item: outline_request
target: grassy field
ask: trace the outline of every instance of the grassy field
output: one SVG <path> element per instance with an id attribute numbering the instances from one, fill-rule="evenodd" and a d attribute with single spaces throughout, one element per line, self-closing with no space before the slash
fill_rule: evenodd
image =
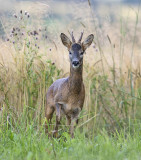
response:
<path id="1" fill-rule="evenodd" d="M 47 3 L 24 1 L 16 2 L 14 10 L 9 12 L 6 4 L 6 15 L 3 8 L 0 12 L 1 33 L 0 48 L 0 159 L 25 159 L 29 160 L 40 159 L 89 159 L 108 160 L 121 159 L 126 160 L 141 159 L 141 89 L 141 58 L 140 54 L 141 48 L 140 29 L 141 25 L 140 16 L 140 6 L 136 5 L 132 6 L 121 3 L 107 5 L 104 3 L 98 5 L 89 0 L 75 3 L 74 0 L 68 4 L 64 1 L 50 1 Z M 80 115 L 80 121 L 75 131 L 75 138 L 71 139 L 68 133 L 68 126 L 66 126 L 65 117 L 62 121 L 59 132 L 60 138 L 50 138 L 44 133 L 45 115 L 45 96 L 48 88 L 55 80 L 69 75 L 69 67 L 68 52 L 61 43 L 60 38 L 60 33 L 63 32 L 68 35 L 72 28 L 74 30 L 74 34 L 77 38 L 84 29 L 84 38 L 91 33 L 95 34 L 95 39 L 92 45 L 87 51 L 84 57 L 84 71 L 83 75 L 86 91 L 86 95 L 84 107 Z M 55 124 L 55 118 L 54 116 L 50 129 L 52 131 Z"/>
<path id="2" fill-rule="evenodd" d="M 18 131 L 16 133 L 15 130 L 9 129 L 1 132 L 0 159 L 25 159 L 29 160 L 36 159 L 61 159 L 59 160 L 70 159 L 68 160 L 74 159 L 79 160 L 77 159 L 87 160 L 85 159 L 112 160 L 123 160 L 127 159 L 132 160 L 139 160 L 141 156 L 141 134 L 140 129 L 141 126 L 137 123 L 138 126 L 131 135 L 129 130 L 127 134 L 127 132 L 122 131 L 120 134 L 116 132 L 110 137 L 105 130 L 91 138 L 86 137 L 83 132 L 80 133 L 77 129 L 74 139 L 71 139 L 69 135 L 64 131 L 59 139 L 50 139 L 44 134 L 44 130 L 35 130 L 34 125 L 30 125 L 26 126 L 26 129 L 21 126 L 17 127 Z"/>

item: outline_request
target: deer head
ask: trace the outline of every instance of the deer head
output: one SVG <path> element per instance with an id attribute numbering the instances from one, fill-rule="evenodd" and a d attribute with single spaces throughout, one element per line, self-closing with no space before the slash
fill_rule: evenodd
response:
<path id="1" fill-rule="evenodd" d="M 60 36 L 62 41 L 62 42 L 68 49 L 69 53 L 69 57 L 71 65 L 73 68 L 73 69 L 77 70 L 83 63 L 83 57 L 84 53 L 86 50 L 91 44 L 94 38 L 94 35 L 92 34 L 87 37 L 86 40 L 85 40 L 81 43 L 82 38 L 83 36 L 83 32 L 81 32 L 81 35 L 78 41 L 79 42 L 76 42 L 72 32 L 71 36 L 72 40 L 72 41 L 63 33 L 62 32 Z"/>

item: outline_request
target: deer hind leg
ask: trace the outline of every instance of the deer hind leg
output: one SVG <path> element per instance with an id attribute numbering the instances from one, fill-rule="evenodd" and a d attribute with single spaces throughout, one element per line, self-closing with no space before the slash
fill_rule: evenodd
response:
<path id="1" fill-rule="evenodd" d="M 45 116 L 47 121 L 45 123 L 45 132 L 48 133 L 48 127 L 51 122 L 51 120 L 53 116 L 54 111 L 54 107 L 52 107 L 48 106 L 46 111 Z"/>
<path id="2" fill-rule="evenodd" d="M 55 137 L 59 136 L 58 135 L 58 125 L 60 124 L 61 116 L 61 105 L 57 103 L 56 106 L 56 122 L 55 131 L 53 135 Z"/>

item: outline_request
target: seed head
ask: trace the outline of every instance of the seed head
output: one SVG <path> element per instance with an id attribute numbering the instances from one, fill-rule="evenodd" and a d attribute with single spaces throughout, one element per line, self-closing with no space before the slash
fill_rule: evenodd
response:
<path id="1" fill-rule="evenodd" d="M 35 31 L 33 31 L 34 36 L 39 34 L 38 33 L 35 29 Z"/>
<path id="2" fill-rule="evenodd" d="M 27 15 L 27 11 L 25 11 L 25 15 Z"/>
<path id="3" fill-rule="evenodd" d="M 27 15 L 28 19 L 30 16 L 28 12 Z"/>
<path id="4" fill-rule="evenodd" d="M 12 15 L 16 18 L 17 18 L 17 15 L 15 14 Z"/>

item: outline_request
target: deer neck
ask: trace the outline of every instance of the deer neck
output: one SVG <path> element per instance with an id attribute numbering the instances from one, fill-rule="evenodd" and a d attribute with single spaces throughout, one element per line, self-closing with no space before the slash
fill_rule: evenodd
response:
<path id="1" fill-rule="evenodd" d="M 70 64 L 70 71 L 69 82 L 70 90 L 74 92 L 78 93 L 82 90 L 81 89 L 83 83 L 83 79 L 82 75 L 83 71 L 83 63 L 76 71 Z"/>

